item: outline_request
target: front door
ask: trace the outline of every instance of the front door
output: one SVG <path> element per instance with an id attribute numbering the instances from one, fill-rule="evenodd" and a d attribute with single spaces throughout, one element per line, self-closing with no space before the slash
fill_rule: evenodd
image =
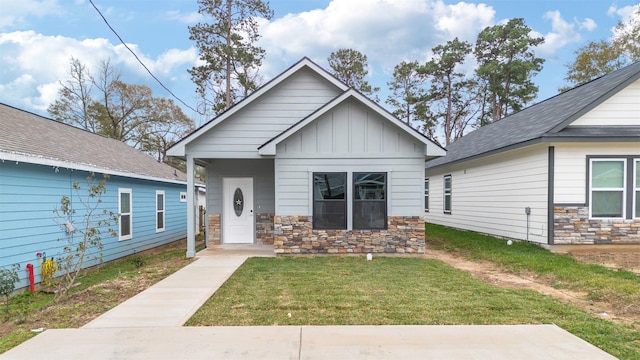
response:
<path id="1" fill-rule="evenodd" d="M 254 228 L 253 205 L 253 178 L 223 178 L 223 225 L 222 242 L 228 244 L 253 244 L 255 232 Z"/>

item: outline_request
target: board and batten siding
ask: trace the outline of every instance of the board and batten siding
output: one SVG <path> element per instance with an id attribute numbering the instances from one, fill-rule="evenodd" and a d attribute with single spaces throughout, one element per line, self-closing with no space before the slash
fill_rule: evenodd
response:
<path id="1" fill-rule="evenodd" d="M 4 268 L 16 263 L 20 264 L 18 289 L 28 286 L 26 263 L 32 263 L 35 269 L 36 282 L 40 282 L 40 260 L 37 256 L 37 252 L 46 253 L 47 257 L 60 258 L 63 254 L 63 248 L 66 242 L 66 234 L 56 222 L 57 217 L 53 210 L 60 205 L 60 201 L 63 196 L 70 197 L 77 213 L 72 218 L 75 227 L 82 227 L 84 210 L 79 204 L 78 193 L 72 189 L 73 182 L 77 181 L 80 186 L 79 196 L 86 198 L 87 192 L 87 172 L 25 163 L 3 162 L 0 166 L 0 267 Z M 103 261 L 109 261 L 181 239 L 186 236 L 186 203 L 180 202 L 180 192 L 186 191 L 186 185 L 166 183 L 112 176 L 107 181 L 107 191 L 103 196 L 99 210 L 118 212 L 118 188 L 127 188 L 132 190 L 132 239 L 121 241 L 110 235 L 107 228 L 101 228 L 103 249 L 102 254 Z M 165 191 L 165 231 L 156 232 L 156 190 Z M 96 265 L 97 261 L 92 259 L 99 254 L 95 251 L 87 255 L 86 266 Z M 96 174 L 95 180 L 103 179 L 101 174 Z M 112 228 L 118 230 L 118 225 L 114 222 Z"/>
<path id="2" fill-rule="evenodd" d="M 207 170 L 207 212 L 213 214 L 222 214 L 222 179 L 225 177 L 253 177 L 254 212 L 257 214 L 264 213 L 269 213 L 273 214 L 275 210 L 274 185 L 274 159 L 240 159 L 236 160 L 222 159 L 208 161 Z"/>
<path id="3" fill-rule="evenodd" d="M 388 216 L 416 216 L 422 214 L 423 174 L 425 145 L 410 136 L 406 132 L 355 100 L 351 99 L 344 102 L 295 133 L 277 146 L 277 153 L 275 161 L 276 187 L 276 215 L 304 215 L 311 216 L 313 211 L 312 202 L 313 172 L 347 172 L 347 207 L 350 212 L 352 197 L 352 173 L 357 172 L 386 172 L 388 192 Z"/>
<path id="4" fill-rule="evenodd" d="M 300 71 L 254 101 L 233 117 L 233 121 L 226 121 L 219 124 L 213 129 L 188 145 L 188 150 L 195 158 L 261 158 L 257 151 L 258 147 L 284 131 L 291 126 L 304 118 L 338 95 L 341 91 L 318 74 L 307 69 Z"/>
<path id="5" fill-rule="evenodd" d="M 555 148 L 554 204 L 587 204 L 587 189 L 588 185 L 587 172 L 587 156 L 609 156 L 613 157 L 627 155 L 640 156 L 640 147 L 638 143 L 608 142 L 597 143 L 592 142 L 588 143 L 560 143 L 552 144 Z"/>
<path id="6" fill-rule="evenodd" d="M 606 100 L 572 123 L 570 126 L 615 126 L 619 125 L 632 126 L 637 126 L 640 122 L 640 102 L 637 100 L 640 99 L 640 80 L 636 80 L 634 83 L 628 86 L 610 98 Z"/>
<path id="7" fill-rule="evenodd" d="M 429 178 L 430 189 L 429 210 L 424 216 L 427 222 L 515 239 L 526 240 L 546 244 L 548 235 L 547 212 L 548 147 L 540 145 L 511 151 L 448 166 L 425 170 L 425 177 Z M 452 175 L 451 214 L 444 214 L 444 175 Z M 527 216 L 525 212 L 526 207 L 532 208 L 529 220 L 529 231 L 527 235 Z"/>

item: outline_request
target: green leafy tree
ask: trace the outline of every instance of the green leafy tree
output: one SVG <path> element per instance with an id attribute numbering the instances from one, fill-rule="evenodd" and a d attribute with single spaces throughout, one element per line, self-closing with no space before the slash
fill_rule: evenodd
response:
<path id="1" fill-rule="evenodd" d="M 112 237 L 118 234 L 110 227 L 118 221 L 117 215 L 105 209 L 99 210 L 102 202 L 102 196 L 107 192 L 106 183 L 109 175 L 103 175 L 103 179 L 96 182 L 93 172 L 87 179 L 86 196 L 81 195 L 81 186 L 76 180 L 72 186 L 75 192 L 75 204 L 69 196 L 61 197 L 60 206 L 55 208 L 56 222 L 66 234 L 65 238 L 60 240 L 65 242 L 62 255 L 58 261 L 62 275 L 56 294 L 55 299 L 64 298 L 75 283 L 80 271 L 84 268 L 85 262 L 92 259 L 102 263 L 102 233 L 105 229 Z M 74 221 L 77 210 L 80 210 L 81 220 L 77 225 Z"/>
<path id="2" fill-rule="evenodd" d="M 424 87 L 426 82 L 426 76 L 419 71 L 420 66 L 417 61 L 407 62 L 402 62 L 394 67 L 393 80 L 387 83 L 392 94 L 388 96 L 386 103 L 392 106 L 394 115 L 405 122 L 409 125 L 413 125 L 414 122 L 422 122 L 425 129 L 429 134 L 432 126 L 426 126 L 426 114 L 428 110 L 426 103 L 426 96 Z"/>
<path id="3" fill-rule="evenodd" d="M 371 86 L 365 79 L 368 73 L 368 63 L 367 56 L 356 50 L 352 49 L 340 49 L 335 52 L 332 52 L 328 58 L 328 63 L 333 75 L 348 86 L 353 88 L 368 96 L 372 97 L 377 100 L 376 94 L 379 90 L 379 88 Z"/>
<path id="4" fill-rule="evenodd" d="M 565 91 L 579 85 L 583 84 L 621 68 L 629 64 L 640 60 L 640 6 L 638 6 L 634 14 L 625 22 L 619 22 L 614 31 L 614 35 L 612 40 L 608 40 L 592 41 L 575 51 L 575 59 L 567 65 L 567 72 L 565 79 L 569 85 L 560 88 L 559 91 Z"/>
<path id="5" fill-rule="evenodd" d="M 54 119 L 101 135 L 119 140 L 155 156 L 161 160 L 165 159 L 166 150 L 170 144 L 193 129 L 193 123 L 171 99 L 153 97 L 151 88 L 144 85 L 128 84 L 121 80 L 121 75 L 111 66 L 109 61 L 103 61 L 98 70 L 98 76 L 94 77 L 78 60 L 72 58 L 70 62 L 69 79 L 62 86 L 55 101 L 47 109 Z"/>
<path id="6" fill-rule="evenodd" d="M 265 54 L 265 50 L 255 45 L 259 38 L 257 17 L 271 19 L 273 15 L 268 3 L 261 0 L 198 0 L 199 7 L 198 12 L 210 18 L 211 23 L 199 23 L 189 28 L 190 40 L 195 40 L 202 65 L 197 65 L 188 70 L 192 79 L 197 86 L 197 92 L 202 101 L 200 105 L 202 112 L 207 113 L 211 111 L 217 114 L 229 108 L 242 97 L 246 96 L 258 87 L 257 78 L 257 73 Z"/>
<path id="7" fill-rule="evenodd" d="M 482 102 L 483 106 L 479 121 L 479 126 L 484 126 L 509 114 L 520 110 L 537 96 L 538 87 L 533 83 L 532 78 L 541 70 L 544 59 L 536 57 L 533 49 L 545 41 L 543 37 L 531 37 L 531 28 L 525 25 L 524 20 L 520 18 L 510 19 L 506 24 L 488 27 L 479 33 L 475 46 L 474 52 L 478 65 L 476 73 L 480 87 L 483 93 Z"/>
<path id="8" fill-rule="evenodd" d="M 476 93 L 476 83 L 460 71 L 460 67 L 471 52 L 472 47 L 469 43 L 456 38 L 443 45 L 438 45 L 432 49 L 433 58 L 425 64 L 421 70 L 429 79 L 431 85 L 427 93 L 429 108 L 428 122 L 434 125 L 439 124 L 444 135 L 444 143 L 447 145 L 463 136 L 471 121 L 475 119 L 479 111 L 478 97 Z"/>

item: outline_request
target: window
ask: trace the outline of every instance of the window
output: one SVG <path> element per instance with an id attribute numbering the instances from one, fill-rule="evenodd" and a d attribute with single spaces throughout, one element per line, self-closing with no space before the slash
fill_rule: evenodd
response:
<path id="1" fill-rule="evenodd" d="M 346 173 L 313 173 L 313 225 L 314 229 L 347 229 L 346 218 L 346 212 L 347 208 L 346 197 Z"/>
<path id="2" fill-rule="evenodd" d="M 452 205 L 451 201 L 452 195 L 452 176 L 450 175 L 445 175 L 444 178 L 444 202 L 443 206 L 444 212 L 450 214 L 451 212 Z"/>
<path id="3" fill-rule="evenodd" d="M 165 230 L 165 192 L 158 190 L 156 193 L 156 232 L 161 232 Z"/>
<path id="4" fill-rule="evenodd" d="M 425 178 L 424 181 L 424 200 L 425 212 L 429 212 L 429 178 Z"/>
<path id="5" fill-rule="evenodd" d="M 353 195 L 353 229 L 386 229 L 387 224 L 386 189 L 386 173 L 353 173 L 353 184 L 354 188 Z"/>
<path id="6" fill-rule="evenodd" d="M 625 183 L 626 173 L 625 169 L 626 161 L 623 159 L 591 159 L 590 173 L 591 191 L 591 207 L 590 205 L 591 216 L 595 218 L 624 218 L 625 214 Z"/>
<path id="7" fill-rule="evenodd" d="M 635 205 L 634 208 L 634 218 L 640 218 L 640 160 L 635 160 L 634 165 L 635 169 L 634 176 L 635 187 L 634 192 L 635 193 L 634 200 Z"/>
<path id="8" fill-rule="evenodd" d="M 119 188 L 118 191 L 119 197 L 118 201 L 119 215 L 119 240 L 127 240 L 132 238 L 132 193 L 131 189 L 127 189 Z"/>
<path id="9" fill-rule="evenodd" d="M 180 192 L 180 202 L 187 202 L 187 193 L 185 192 Z"/>

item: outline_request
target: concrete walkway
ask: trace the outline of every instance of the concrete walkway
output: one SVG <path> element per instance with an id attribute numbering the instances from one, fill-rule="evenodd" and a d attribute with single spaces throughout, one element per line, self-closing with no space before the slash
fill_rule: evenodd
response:
<path id="1" fill-rule="evenodd" d="M 182 327 L 193 314 L 249 256 L 273 256 L 272 248 L 233 246 L 223 246 L 201 252 L 194 262 L 79 329 L 50 329 L 1 355 L 0 359 L 30 359 L 41 358 L 78 360 L 95 359 L 324 359 L 393 359 L 398 358 L 447 359 L 616 359 L 607 353 L 554 325 L 468 326 L 269 326 L 247 327 Z"/>

